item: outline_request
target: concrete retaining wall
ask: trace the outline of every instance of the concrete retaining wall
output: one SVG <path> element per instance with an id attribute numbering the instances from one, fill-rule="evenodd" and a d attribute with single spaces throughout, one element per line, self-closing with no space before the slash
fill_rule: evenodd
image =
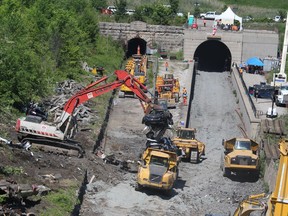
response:
<path id="1" fill-rule="evenodd" d="M 240 116 L 243 120 L 244 128 L 249 138 L 255 139 L 257 134 L 257 129 L 259 124 L 261 120 L 256 118 L 252 109 L 251 105 L 249 101 L 249 95 L 247 95 L 245 89 L 242 84 L 240 77 L 240 75 L 236 67 L 232 67 L 232 69 L 231 76 L 233 85 L 235 89 L 237 96 L 238 101 L 239 99 L 240 112 Z"/>

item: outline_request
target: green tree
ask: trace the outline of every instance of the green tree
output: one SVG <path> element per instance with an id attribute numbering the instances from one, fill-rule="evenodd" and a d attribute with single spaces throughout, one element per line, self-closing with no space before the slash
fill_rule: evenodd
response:
<path id="1" fill-rule="evenodd" d="M 127 2 L 126 0 L 116 0 L 116 6 L 117 10 L 115 14 L 115 20 L 118 21 L 122 20 L 123 19 L 127 16 L 126 12 Z"/>
<path id="2" fill-rule="evenodd" d="M 193 12 L 194 16 L 195 17 L 200 17 L 200 8 L 197 6 L 196 5 Z"/>
<path id="3" fill-rule="evenodd" d="M 171 6 L 172 14 L 176 15 L 179 9 L 179 0 L 169 0 Z"/>
<path id="4" fill-rule="evenodd" d="M 154 23 L 154 24 L 167 25 L 168 25 L 170 20 L 172 17 L 172 12 L 170 8 L 166 7 L 165 7 L 161 4 L 155 3 L 153 9 L 152 19 Z"/>

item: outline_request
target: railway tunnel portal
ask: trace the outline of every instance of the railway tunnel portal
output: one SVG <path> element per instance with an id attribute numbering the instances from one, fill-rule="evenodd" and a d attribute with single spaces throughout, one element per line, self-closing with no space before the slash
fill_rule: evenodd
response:
<path id="1" fill-rule="evenodd" d="M 198 70 L 209 71 L 215 71 L 219 72 L 226 71 L 230 71 L 231 67 L 231 60 L 232 58 L 231 53 L 229 49 L 223 42 L 216 40 L 207 40 L 199 45 L 195 51 L 194 55 L 194 59 L 197 60 L 198 64 Z"/>

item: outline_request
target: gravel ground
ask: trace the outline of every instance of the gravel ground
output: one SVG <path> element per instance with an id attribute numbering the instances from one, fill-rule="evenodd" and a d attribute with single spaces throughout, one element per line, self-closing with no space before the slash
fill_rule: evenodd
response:
<path id="1" fill-rule="evenodd" d="M 88 184 L 80 215 L 86 216 L 99 215 L 173 215 L 190 215 L 201 216 L 206 214 L 227 215 L 234 212 L 239 202 L 244 196 L 264 192 L 262 180 L 256 182 L 244 177 L 234 176 L 227 178 L 223 177 L 220 168 L 220 158 L 222 151 L 221 142 L 223 138 L 227 139 L 242 135 L 238 127 L 241 122 L 235 110 L 238 109 L 230 80 L 229 73 L 218 73 L 199 71 L 196 78 L 195 94 L 191 111 L 190 126 L 197 128 L 196 137 L 206 144 L 206 157 L 198 164 L 184 162 L 180 163 L 180 177 L 174 187 L 172 195 L 168 197 L 158 191 L 147 190 L 140 192 L 133 190 L 136 178 L 136 173 L 120 171 L 124 173 L 112 183 L 105 182 L 95 179 L 94 183 Z M 141 123 L 143 113 L 136 98 L 115 99 L 115 104 L 108 123 L 107 136 L 104 142 L 105 146 L 105 152 L 114 153 L 117 158 L 136 160 L 145 147 L 145 135 L 141 132 L 144 127 Z M 170 62 L 169 68 L 180 81 L 181 86 L 189 86 L 190 80 L 186 78 L 193 69 L 188 68 L 181 62 Z M 172 110 L 174 122 L 178 122 L 183 119 L 186 108 L 179 104 L 178 109 Z M 160 72 L 165 71 L 164 64 L 160 63 Z M 111 178 L 115 178 L 115 173 L 111 173 Z"/>

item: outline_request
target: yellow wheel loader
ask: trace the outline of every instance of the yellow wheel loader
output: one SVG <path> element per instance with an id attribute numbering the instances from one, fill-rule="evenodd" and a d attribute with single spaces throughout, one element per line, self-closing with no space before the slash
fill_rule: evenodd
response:
<path id="1" fill-rule="evenodd" d="M 191 162 L 194 162 L 199 163 L 202 155 L 205 155 L 205 143 L 201 142 L 195 138 L 196 130 L 195 128 L 185 128 L 181 127 L 176 130 L 176 135 L 173 139 L 173 144 L 179 148 L 184 154 L 185 155 L 181 158 L 187 160 Z"/>

